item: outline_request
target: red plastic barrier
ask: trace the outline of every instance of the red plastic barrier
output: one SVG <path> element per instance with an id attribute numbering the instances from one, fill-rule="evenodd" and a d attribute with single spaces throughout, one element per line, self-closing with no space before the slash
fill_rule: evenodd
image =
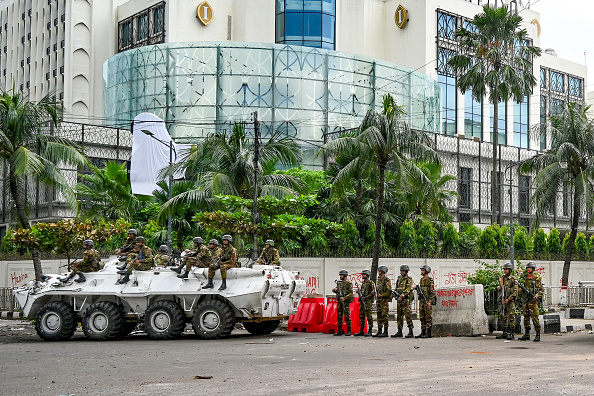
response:
<path id="1" fill-rule="evenodd" d="M 325 310 L 324 297 L 318 298 L 302 298 L 299 305 L 297 313 L 289 317 L 288 326 L 288 331 L 299 332 L 305 332 L 314 333 L 323 331 L 324 313 Z"/>
<path id="2" fill-rule="evenodd" d="M 323 333 L 330 334 L 336 333 L 338 329 L 337 318 L 337 301 L 336 297 L 327 297 L 326 311 L 324 316 Z M 358 297 L 354 297 L 354 301 L 350 303 L 351 323 L 351 331 L 353 334 L 359 332 L 361 325 L 359 315 L 359 306 Z M 345 333 L 346 331 L 346 324 L 343 318 L 342 328 Z M 365 331 L 367 331 L 367 321 L 364 325 Z"/>

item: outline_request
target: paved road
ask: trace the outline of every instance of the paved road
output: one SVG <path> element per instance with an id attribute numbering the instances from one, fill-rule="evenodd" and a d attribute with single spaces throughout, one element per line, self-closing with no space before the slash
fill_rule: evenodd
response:
<path id="1" fill-rule="evenodd" d="M 527 395 L 593 395 L 594 335 L 585 332 L 559 335 L 544 335 L 541 343 L 495 340 L 492 336 L 472 338 L 435 338 L 428 340 L 346 337 L 278 331 L 269 336 L 252 336 L 241 330 L 234 331 L 230 339 L 201 342 L 188 331 L 181 340 L 159 342 L 149 340 L 142 332 L 114 342 L 90 342 L 78 331 L 70 341 L 60 343 L 44 342 L 36 336 L 31 326 L 15 321 L 0 321 L 0 395 L 237 395 L 341 395 L 346 394 L 379 395 L 439 394 L 449 395 L 502 394 Z M 196 379 L 195 376 L 213 377 L 209 379 Z"/>

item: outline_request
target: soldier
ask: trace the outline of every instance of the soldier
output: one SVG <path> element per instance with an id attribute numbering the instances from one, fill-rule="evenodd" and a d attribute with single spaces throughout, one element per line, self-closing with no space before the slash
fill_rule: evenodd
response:
<path id="1" fill-rule="evenodd" d="M 130 253 L 131 253 L 135 246 L 135 239 L 137 235 L 137 229 L 128 229 L 128 236 L 124 243 L 121 247 L 116 249 L 115 253 L 121 257 L 126 257 Z M 126 260 L 122 265 L 117 267 L 118 270 L 122 270 L 126 268 Z"/>
<path id="2" fill-rule="evenodd" d="M 539 301 L 544 294 L 541 276 L 535 272 L 536 267 L 533 261 L 526 264 L 527 273 L 519 279 L 519 283 L 524 287 L 520 290 L 523 296 L 523 307 L 525 334 L 518 340 L 525 341 L 530 340 L 530 320 L 531 318 L 536 334 L 533 342 L 540 342 L 540 332 L 541 328 L 539 320 Z"/>
<path id="3" fill-rule="evenodd" d="M 196 266 L 200 268 L 208 268 L 212 263 L 212 259 L 211 252 L 208 247 L 203 244 L 203 239 L 200 237 L 193 238 L 194 248 L 193 250 L 186 250 L 186 255 L 179 266 L 175 268 L 170 269 L 178 273 L 178 278 L 187 279 L 192 266 Z M 183 266 L 185 266 L 185 270 L 183 274 L 181 274 L 181 270 Z"/>
<path id="4" fill-rule="evenodd" d="M 337 318 L 338 331 L 333 335 L 336 336 L 345 335 L 350 337 L 351 333 L 350 302 L 353 302 L 353 290 L 352 283 L 347 278 L 349 272 L 343 269 L 339 271 L 340 281 L 336 281 L 336 286 L 332 291 L 337 294 Z M 343 316 L 347 326 L 347 330 L 346 334 L 342 331 Z M 342 297 L 338 297 L 339 293 Z"/>
<path id="5" fill-rule="evenodd" d="M 208 248 L 211 253 L 212 260 L 215 261 L 219 258 L 222 253 L 222 249 L 219 246 L 218 240 L 216 239 L 212 239 L 209 241 Z"/>
<path id="6" fill-rule="evenodd" d="M 432 278 L 428 277 L 431 272 L 431 268 L 427 265 L 425 265 L 420 268 L 422 277 L 417 287 L 420 291 L 418 295 L 419 301 L 419 313 L 421 324 L 421 334 L 414 337 L 417 338 L 432 338 L 431 332 L 432 324 L 432 302 L 435 296 L 434 282 Z"/>
<path id="7" fill-rule="evenodd" d="M 360 332 L 355 334 L 355 336 L 363 336 L 367 337 L 372 335 L 373 325 L 373 319 L 371 310 L 373 302 L 375 298 L 375 285 L 373 281 L 369 279 L 371 273 L 368 269 L 362 270 L 362 283 L 360 287 L 359 313 L 360 319 Z M 366 317 L 368 324 L 368 331 L 366 335 L 364 330 Z"/>
<path id="8" fill-rule="evenodd" d="M 232 235 L 223 235 L 223 248 L 220 256 L 214 263 L 209 266 L 208 278 L 208 282 L 203 289 L 214 288 L 213 280 L 216 270 L 220 268 L 222 283 L 218 290 L 221 291 L 226 289 L 227 269 L 234 268 L 237 266 L 237 250 L 231 245 L 232 241 Z"/>
<path id="9" fill-rule="evenodd" d="M 168 262 L 170 258 L 169 254 L 168 253 L 168 249 L 167 245 L 161 245 L 159 248 L 159 252 L 156 256 L 155 254 L 154 260 L 155 266 L 165 266 Z"/>
<path id="10" fill-rule="evenodd" d="M 145 246 L 146 239 L 139 235 L 135 240 L 136 243 L 134 252 L 128 255 L 127 262 L 127 269 L 121 270 L 116 273 L 126 275 L 118 282 L 121 284 L 127 283 L 133 270 L 146 271 L 151 269 L 153 265 L 153 258 L 152 251 L 149 247 Z"/>
<path id="11" fill-rule="evenodd" d="M 265 243 L 265 247 L 262 252 L 259 258 L 256 262 L 256 264 L 271 265 L 276 266 L 280 266 L 280 256 L 278 250 L 274 248 L 274 240 L 268 239 Z"/>
<path id="12" fill-rule="evenodd" d="M 409 265 L 403 265 L 400 267 L 401 275 L 397 278 L 396 290 L 400 295 L 397 300 L 397 316 L 398 332 L 391 336 L 395 338 L 404 336 L 402 330 L 405 317 L 409 331 L 405 338 L 414 338 L 413 330 L 414 324 L 413 326 L 411 307 L 412 288 L 413 282 L 412 278 L 408 275 L 409 269 Z"/>
<path id="13" fill-rule="evenodd" d="M 512 275 L 513 266 L 511 262 L 508 262 L 503 265 L 504 275 L 499 278 L 501 284 L 496 288 L 502 291 L 501 296 L 502 306 L 501 321 L 503 328 L 503 332 L 501 336 L 497 336 L 496 339 L 503 339 L 512 340 L 514 339 L 515 321 L 515 301 L 518 295 L 517 288 L 517 281 Z"/>
<path id="14" fill-rule="evenodd" d="M 74 262 L 71 266 L 71 273 L 65 278 L 60 278 L 60 281 L 64 282 L 64 283 L 68 281 L 76 275 L 79 277 L 74 281 L 79 283 L 87 281 L 84 275 L 84 272 L 93 272 L 98 271 L 101 267 L 100 253 L 97 250 L 93 249 L 95 243 L 89 239 L 82 242 L 84 250 L 83 257 L 82 261 L 78 262 Z"/>
<path id="15" fill-rule="evenodd" d="M 387 277 L 388 268 L 385 266 L 380 266 L 378 269 L 379 277 L 377 285 L 377 312 L 378 332 L 372 336 L 375 337 L 388 337 L 388 317 L 389 303 L 392 299 L 391 282 Z M 381 331 L 383 326 L 383 332 Z"/>

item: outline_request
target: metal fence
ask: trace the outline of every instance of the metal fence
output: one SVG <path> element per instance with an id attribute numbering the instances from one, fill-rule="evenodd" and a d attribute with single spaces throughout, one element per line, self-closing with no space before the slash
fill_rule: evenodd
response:
<path id="1" fill-rule="evenodd" d="M 20 309 L 12 293 L 13 288 L 9 287 L 0 288 L 0 310 L 9 310 L 11 311 L 16 309 Z"/>

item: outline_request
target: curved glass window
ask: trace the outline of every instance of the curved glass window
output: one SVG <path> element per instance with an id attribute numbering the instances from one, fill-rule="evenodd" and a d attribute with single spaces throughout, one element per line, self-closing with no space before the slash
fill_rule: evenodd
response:
<path id="1" fill-rule="evenodd" d="M 336 0 L 276 0 L 276 43 L 304 46 L 318 48 L 335 49 L 335 36 Z"/>

